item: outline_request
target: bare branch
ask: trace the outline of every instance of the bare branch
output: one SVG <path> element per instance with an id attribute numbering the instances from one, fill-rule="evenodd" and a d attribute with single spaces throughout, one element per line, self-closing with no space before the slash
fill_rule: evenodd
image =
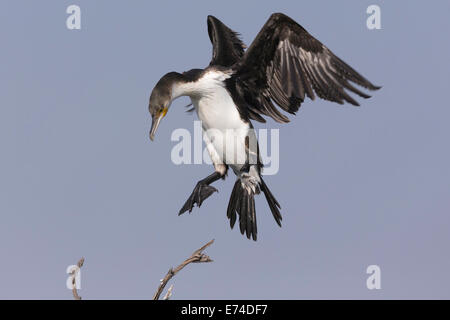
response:
<path id="1" fill-rule="evenodd" d="M 164 297 L 163 296 L 163 300 L 169 300 L 172 295 L 173 285 L 171 285 L 167 291 Z"/>
<path id="2" fill-rule="evenodd" d="M 82 298 L 78 294 L 76 286 L 76 273 L 79 272 L 79 271 L 83 265 L 85 260 L 83 256 L 78 262 L 77 265 L 78 269 L 76 269 L 72 270 L 71 274 L 72 278 L 72 290 L 73 296 L 75 300 L 81 300 Z"/>
<path id="3" fill-rule="evenodd" d="M 213 239 L 203 246 L 197 250 L 188 258 L 177 267 L 175 269 L 171 268 L 169 270 L 165 277 L 161 281 L 159 286 L 152 300 L 158 300 L 166 285 L 170 280 L 174 276 L 186 266 L 191 263 L 197 263 L 212 262 L 213 260 L 207 255 L 202 252 L 215 241 Z"/>

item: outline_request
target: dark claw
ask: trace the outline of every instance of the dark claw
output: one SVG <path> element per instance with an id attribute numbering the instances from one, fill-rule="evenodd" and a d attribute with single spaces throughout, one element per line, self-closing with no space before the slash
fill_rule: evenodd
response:
<path id="1" fill-rule="evenodd" d="M 214 193 L 219 191 L 215 188 L 211 186 L 204 183 L 198 183 L 194 189 L 192 193 L 183 206 L 179 212 L 179 216 L 180 215 L 187 211 L 191 212 L 196 202 L 199 208 L 204 201 Z"/>

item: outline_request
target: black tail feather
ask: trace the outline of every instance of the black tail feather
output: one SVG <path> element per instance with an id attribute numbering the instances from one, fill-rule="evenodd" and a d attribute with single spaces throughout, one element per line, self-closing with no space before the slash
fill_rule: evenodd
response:
<path id="1" fill-rule="evenodd" d="M 241 234 L 245 234 L 243 233 L 246 232 L 247 228 L 248 209 L 247 204 L 247 196 L 244 191 L 245 190 L 242 190 L 240 200 L 241 204 L 240 205 L 239 218 L 239 222 L 240 230 Z M 249 233 L 248 231 L 247 234 Z"/>
<path id="2" fill-rule="evenodd" d="M 251 237 L 255 242 L 257 239 L 257 224 L 255 206 L 254 193 L 250 192 L 250 194 L 242 185 L 240 179 L 237 179 L 233 188 L 227 210 L 227 216 L 230 220 L 230 227 L 233 228 L 236 222 L 237 214 L 239 215 L 239 227 L 241 234 L 245 234 L 249 240 Z M 277 224 L 281 227 L 281 223 L 282 217 L 280 211 L 281 207 L 261 177 L 261 182 L 260 186 L 265 195 L 267 201 L 273 216 Z"/>
<path id="3" fill-rule="evenodd" d="M 277 224 L 281 227 L 281 222 L 282 218 L 281 214 L 279 210 L 281 207 L 267 186 L 262 178 L 263 177 L 260 177 L 261 183 L 261 189 L 263 192 L 269 205 L 270 209 L 275 220 Z"/>
<path id="4" fill-rule="evenodd" d="M 238 202 L 238 194 L 237 189 L 238 187 L 237 180 L 233 188 L 229 202 L 227 210 L 227 216 L 230 220 L 230 226 L 232 230 L 234 226 L 236 221 L 236 209 Z"/>
<path id="5" fill-rule="evenodd" d="M 230 227 L 233 228 L 235 224 L 236 220 L 236 212 L 239 216 L 239 227 L 241 234 L 245 234 L 249 240 L 251 236 L 251 238 L 255 241 L 257 240 L 257 235 L 256 216 L 255 209 L 254 194 L 249 192 L 245 189 L 242 186 L 240 179 L 237 179 L 234 186 L 229 202 L 227 212 L 227 216 L 230 220 Z"/>
<path id="6" fill-rule="evenodd" d="M 252 198 L 252 201 L 250 203 L 251 220 L 253 224 L 253 228 L 255 236 L 254 240 L 256 241 L 257 227 L 256 215 L 255 204 L 254 198 Z"/>

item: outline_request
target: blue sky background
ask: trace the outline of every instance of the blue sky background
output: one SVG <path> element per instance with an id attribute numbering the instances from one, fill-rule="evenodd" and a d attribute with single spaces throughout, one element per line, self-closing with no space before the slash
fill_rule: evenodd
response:
<path id="1" fill-rule="evenodd" d="M 449 73 L 450 46 L 448 40 L 450 3 L 442 1 L 216 1 L 79 1 L 4 1 L 0 13 L 0 111 L 1 164 L 0 169 L 0 298 L 51 299 L 71 299 L 71 292 L 65 288 L 67 266 L 85 257 L 80 295 L 87 299 L 150 299 L 168 268 L 178 264 L 194 250 L 213 238 L 217 241 L 206 251 L 216 262 L 189 266 L 174 278 L 174 299 L 282 299 L 335 299 L 450 298 L 450 228 Z M 259 241 L 255 243 L 241 236 L 237 229 L 230 230 L 225 211 L 235 176 L 214 184 L 220 190 L 191 215 L 176 216 L 197 181 L 213 171 L 209 165 L 174 165 L 170 160 L 171 132 L 178 127 L 192 130 L 195 117 L 184 112 L 187 97 L 174 102 L 153 143 L 147 138 L 151 120 L 147 110 L 149 93 L 160 77 L 167 72 L 207 66 L 212 55 L 206 27 L 206 15 L 212 14 L 237 31 L 248 45 L 272 12 L 284 12 L 297 21 L 344 60 L 383 89 L 357 108 L 320 101 L 307 101 L 290 124 L 280 126 L 273 121 L 257 128 L 280 128 L 280 172 L 265 179 L 282 206 L 283 227 L 278 229 L 262 196 L 257 199 Z M 66 9 L 72 3 L 82 7 L 82 30 L 66 29 Z M 381 5 L 382 30 L 366 29 L 366 8 L 371 4 Z M 380 265 L 382 290 L 366 289 L 366 267 L 373 264 Z"/>

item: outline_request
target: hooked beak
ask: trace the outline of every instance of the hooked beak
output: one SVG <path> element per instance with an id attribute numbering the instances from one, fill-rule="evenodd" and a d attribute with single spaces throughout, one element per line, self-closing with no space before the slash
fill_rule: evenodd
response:
<path id="1" fill-rule="evenodd" d="M 150 138 L 152 142 L 154 139 L 155 134 L 160 123 L 162 119 L 166 115 L 168 108 L 164 108 L 163 111 L 156 115 L 152 117 L 152 123 L 150 131 Z"/>

